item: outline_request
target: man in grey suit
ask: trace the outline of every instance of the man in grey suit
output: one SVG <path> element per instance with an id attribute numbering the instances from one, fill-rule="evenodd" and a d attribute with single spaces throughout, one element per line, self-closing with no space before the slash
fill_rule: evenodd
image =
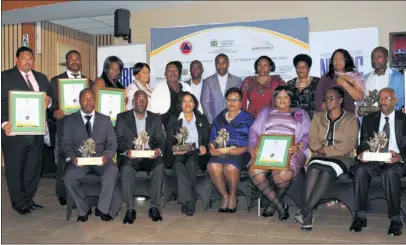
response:
<path id="1" fill-rule="evenodd" d="M 134 202 L 134 192 L 136 187 L 134 181 L 136 176 L 136 172 L 142 170 L 150 172 L 151 180 L 149 186 L 150 203 L 149 216 L 154 222 L 162 220 L 158 207 L 161 201 L 165 170 L 164 163 L 162 159 L 162 154 L 165 149 L 165 139 L 163 133 L 161 120 L 159 115 L 146 110 L 148 103 L 148 97 L 145 91 L 139 90 L 134 93 L 133 102 L 133 109 L 119 114 L 118 113 L 116 125 L 116 131 L 118 142 L 118 157 L 121 175 L 121 184 L 127 209 L 126 215 L 123 220 L 123 224 L 132 224 L 136 218 L 136 214 Z M 146 148 L 154 151 L 154 156 L 151 158 L 137 158 L 137 156 L 132 154 L 132 149 L 134 149 L 134 138 L 138 136 L 142 131 L 147 132 L 150 139 Z"/>
<path id="2" fill-rule="evenodd" d="M 86 176 L 89 172 L 95 173 L 101 176 L 101 191 L 99 197 L 98 205 L 95 211 L 95 216 L 100 216 L 103 221 L 109 221 L 113 219 L 109 213 L 114 190 L 117 180 L 118 169 L 112 160 L 117 148 L 117 139 L 110 118 L 102 114 L 95 112 L 95 94 L 92 90 L 87 88 L 81 91 L 80 96 L 80 103 L 81 109 L 77 112 L 72 114 L 64 119 L 63 132 L 61 143 L 62 152 L 67 158 L 67 168 L 63 179 L 67 190 L 72 197 L 77 207 L 79 214 L 77 221 L 86 222 L 92 211 L 85 200 L 85 196 L 80 186 L 80 180 Z M 96 144 L 96 153 L 93 157 L 102 157 L 102 166 L 78 166 L 78 157 L 82 157 L 79 150 L 84 141 L 89 138 L 92 138 Z"/>
<path id="3" fill-rule="evenodd" d="M 220 54 L 215 57 L 215 62 L 217 73 L 212 75 L 204 80 L 202 88 L 201 97 L 200 101 L 202 105 L 204 115 L 206 116 L 210 124 L 211 124 L 214 118 L 226 107 L 225 94 L 228 89 L 234 87 L 240 88 L 243 79 L 228 73 L 229 63 L 228 55 Z"/>

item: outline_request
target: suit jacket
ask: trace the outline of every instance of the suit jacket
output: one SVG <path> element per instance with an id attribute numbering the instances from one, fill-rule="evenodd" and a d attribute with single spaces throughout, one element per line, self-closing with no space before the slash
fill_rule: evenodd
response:
<path id="1" fill-rule="evenodd" d="M 60 145 L 64 156 L 67 158 L 73 159 L 75 157 L 81 157 L 79 150 L 83 142 L 88 138 L 84 122 L 80 111 L 71 114 L 68 118 L 64 118 L 65 121 L 63 129 L 62 141 Z M 94 124 L 92 128 L 92 134 L 91 138 L 95 141 L 96 145 L 96 152 L 95 157 L 106 156 L 108 157 L 108 161 L 111 162 L 113 157 L 117 150 L 117 140 L 115 132 L 109 117 L 97 112 L 95 112 Z"/>
<path id="2" fill-rule="evenodd" d="M 217 73 L 210 76 L 205 79 L 202 87 L 201 98 L 200 102 L 201 102 L 204 114 L 207 118 L 210 124 L 214 121 L 213 120 L 226 106 L 225 94 L 223 94 L 217 77 Z M 230 88 L 235 87 L 240 88 L 242 82 L 241 78 L 233 75 L 229 73 L 227 80 L 226 88 L 224 93 Z"/>
<path id="3" fill-rule="evenodd" d="M 59 98 L 58 79 L 67 79 L 69 78 L 67 72 L 65 71 L 65 72 L 60 74 L 56 76 L 51 79 L 49 89 L 48 88 L 48 93 L 52 99 L 52 105 L 47 111 L 47 118 L 49 129 L 51 145 L 55 147 L 55 139 L 58 126 L 61 130 L 62 131 L 63 129 L 63 119 L 62 119 L 58 121 L 54 118 L 54 113 L 59 107 Z M 92 87 L 93 81 L 89 80 L 89 87 Z M 81 78 L 88 78 L 85 76 L 81 75 Z M 62 134 L 62 132 L 58 133 Z"/>
<path id="4" fill-rule="evenodd" d="M 135 137 L 138 137 L 136 124 L 133 110 L 128 110 L 117 115 L 116 126 L 115 128 L 117 136 L 118 144 L 118 154 L 123 153 L 130 149 L 133 149 L 134 145 L 133 141 Z M 161 153 L 164 153 L 165 147 L 165 140 L 162 129 L 162 125 L 161 121 L 160 116 L 156 114 L 146 110 L 147 115 L 146 122 L 146 131 L 149 137 L 149 146 L 151 150 L 158 148 L 161 150 Z"/>
<path id="5" fill-rule="evenodd" d="M 25 91 L 29 91 L 29 88 L 24 78 L 21 74 L 16 65 L 11 69 L 2 72 L 1 77 L 1 124 L 9 120 L 9 91 L 16 90 Z M 2 129 L 2 140 L 7 140 L 7 143 L 16 143 L 21 146 L 23 146 L 31 144 L 35 136 L 23 135 L 25 136 L 17 136 L 7 137 Z M 48 78 L 43 74 L 34 70 L 31 70 L 37 82 L 39 87 L 39 91 L 44 92 L 48 92 L 49 83 Z M 43 137 L 42 135 L 38 137 Z"/>
<path id="6" fill-rule="evenodd" d="M 166 145 L 168 152 L 173 153 L 172 147 L 174 144 L 176 140 L 175 135 L 179 132 L 182 127 L 183 123 L 183 119 L 179 119 L 179 115 L 172 115 L 168 123 L 168 127 L 166 129 Z M 209 138 L 210 136 L 210 126 L 205 116 L 199 113 L 195 113 L 196 121 L 196 126 L 198 133 L 198 140 L 199 146 L 204 145 L 208 151 Z"/>
<path id="7" fill-rule="evenodd" d="M 379 132 L 379 128 L 381 113 L 381 111 L 379 111 L 368 115 L 363 118 L 361 130 L 361 142 L 357 149 L 357 155 L 364 151 L 370 148 L 367 142 L 370 138 L 374 136 L 374 132 Z M 395 111 L 395 136 L 390 137 L 396 137 L 396 141 L 403 161 L 406 161 L 406 114 L 399 111 Z"/>

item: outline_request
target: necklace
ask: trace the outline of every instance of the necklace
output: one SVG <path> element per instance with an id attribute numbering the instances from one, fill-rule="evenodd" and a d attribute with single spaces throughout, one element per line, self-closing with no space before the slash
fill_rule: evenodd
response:
<path id="1" fill-rule="evenodd" d="M 297 86 L 299 88 L 306 88 L 308 85 L 311 79 L 311 78 L 309 75 L 307 81 L 303 83 L 302 81 L 301 83 L 299 79 L 299 83 L 298 81 Z"/>
<path id="2" fill-rule="evenodd" d="M 240 109 L 239 111 L 235 116 L 231 118 L 230 116 L 229 118 L 229 113 L 227 112 L 225 116 L 226 116 L 226 120 L 229 122 L 231 122 L 241 111 Z"/>

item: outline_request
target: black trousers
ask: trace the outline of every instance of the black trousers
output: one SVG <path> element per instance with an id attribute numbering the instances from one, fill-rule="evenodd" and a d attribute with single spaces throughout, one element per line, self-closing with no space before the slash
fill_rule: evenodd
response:
<path id="1" fill-rule="evenodd" d="M 57 166 L 55 163 L 54 148 L 49 146 L 45 144 L 43 146 L 43 153 L 42 166 L 42 170 L 41 175 L 48 174 L 55 174 L 57 171 Z"/>
<path id="2" fill-rule="evenodd" d="M 62 149 L 60 145 L 63 133 L 63 125 L 64 119 L 61 119 L 57 121 L 57 131 L 55 137 L 55 144 L 54 149 L 55 161 L 57 165 L 55 193 L 58 198 L 62 197 L 66 197 L 66 188 L 64 183 L 63 178 L 65 171 L 66 159 L 64 155 L 63 156 L 61 148 Z"/>
<path id="3" fill-rule="evenodd" d="M 130 159 L 126 157 L 120 157 L 120 161 L 121 183 L 124 199 L 128 209 L 135 209 L 134 196 L 135 190 L 138 186 L 135 186 L 136 171 L 145 171 L 150 172 L 151 177 L 149 186 L 150 204 L 151 207 L 156 207 L 160 206 L 162 197 L 162 191 L 165 174 L 165 168 L 164 163 L 161 157 L 154 159 L 146 159 L 142 158 Z"/>
<path id="4" fill-rule="evenodd" d="M 370 183 L 373 177 L 377 176 L 381 176 L 382 184 L 384 190 L 388 201 L 388 213 L 389 217 L 400 215 L 401 187 L 401 183 L 400 179 L 404 176 L 406 168 L 405 169 L 405 164 L 400 162 L 392 164 L 382 164 L 378 162 L 372 162 L 364 163 L 360 162 L 354 166 L 352 170 L 354 177 L 355 211 L 367 211 L 367 202 Z"/>
<path id="5" fill-rule="evenodd" d="M 2 132 L 2 149 L 4 157 L 5 173 L 9 195 L 10 195 L 11 202 L 13 207 L 24 207 L 32 202 L 32 200 L 35 195 L 40 179 L 42 164 L 42 157 L 44 141 L 44 136 L 10 136 L 10 138 L 6 138 L 5 134 Z M 23 138 L 28 138 L 31 140 L 25 141 Z M 16 138 L 11 139 L 11 137 L 20 137 Z"/>
<path id="6" fill-rule="evenodd" d="M 196 202 L 195 188 L 194 190 L 198 170 L 199 166 L 198 164 L 199 160 L 199 156 L 197 152 L 193 150 L 193 152 L 183 155 L 179 155 L 175 156 L 174 169 L 175 169 L 178 185 L 178 202 L 182 204 L 186 204 L 188 202 Z"/>

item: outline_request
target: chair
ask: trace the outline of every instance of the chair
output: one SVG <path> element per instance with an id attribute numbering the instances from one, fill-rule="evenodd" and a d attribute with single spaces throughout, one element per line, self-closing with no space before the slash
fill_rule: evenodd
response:
<path id="1" fill-rule="evenodd" d="M 88 173 L 84 178 L 80 180 L 81 187 L 84 192 L 87 201 L 90 207 L 94 207 L 97 206 L 98 197 L 100 193 L 101 189 L 101 177 L 92 173 Z M 111 205 L 110 210 L 110 214 L 112 217 L 116 217 L 120 210 L 123 203 L 123 198 L 119 175 L 118 180 L 114 191 Z M 67 191 L 67 203 L 66 210 L 67 220 L 69 220 L 71 214 L 74 207 L 74 203 L 73 199 Z"/>

